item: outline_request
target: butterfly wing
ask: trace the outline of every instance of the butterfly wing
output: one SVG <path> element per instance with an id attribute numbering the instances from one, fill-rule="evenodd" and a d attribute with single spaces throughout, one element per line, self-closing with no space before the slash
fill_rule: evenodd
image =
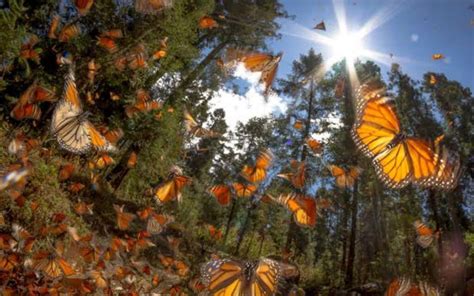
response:
<path id="1" fill-rule="evenodd" d="M 293 213 L 293 217 L 296 223 L 301 226 L 306 227 L 313 227 L 316 223 L 316 204 L 315 200 L 310 197 L 299 195 L 294 194 L 290 194 L 285 196 L 281 195 L 276 201 L 284 206 Z"/>
<path id="2" fill-rule="evenodd" d="M 210 188 L 209 191 L 216 199 L 220 205 L 224 206 L 228 206 L 231 200 L 231 194 L 230 189 L 228 186 L 224 185 L 215 185 Z"/>
<path id="3" fill-rule="evenodd" d="M 226 259 L 219 259 L 215 260 L 212 260 L 201 267 L 201 279 L 208 292 L 208 295 L 217 296 L 241 296 L 244 288 L 243 276 L 243 271 L 244 269 L 241 263 L 237 261 Z"/>
<path id="4" fill-rule="evenodd" d="M 259 296 L 270 295 L 275 295 L 278 289 L 278 285 L 280 278 L 280 264 L 276 261 L 269 259 L 265 258 L 260 260 L 255 270 L 251 283 L 250 282 L 251 295 Z"/>
<path id="5" fill-rule="evenodd" d="M 433 230 L 426 225 L 420 221 L 416 220 L 413 224 L 417 233 L 417 236 L 416 241 L 421 247 L 426 248 L 430 246 L 434 239 L 434 235 Z"/>
<path id="6" fill-rule="evenodd" d="M 394 188 L 400 188 L 406 186 L 411 178 L 411 165 L 408 148 L 403 140 L 398 141 L 394 146 L 391 142 L 400 134 L 400 126 L 399 121 L 394 109 L 391 99 L 387 97 L 376 96 L 371 98 L 367 101 L 363 98 L 358 98 L 359 101 L 364 101 L 364 107 L 361 108 L 359 116 L 352 130 L 352 136 L 358 148 L 365 154 L 372 159 L 379 177 L 387 186 Z"/>
<path id="7" fill-rule="evenodd" d="M 250 184 L 234 183 L 233 182 L 233 187 L 235 192 L 238 197 L 243 197 L 247 198 L 251 196 L 256 190 L 257 189 L 255 185 Z"/>
<path id="8" fill-rule="evenodd" d="M 158 186 L 155 190 L 155 195 L 154 195 L 158 203 L 164 203 L 169 201 L 176 197 L 176 193 L 174 185 L 174 181 L 170 180 Z"/>

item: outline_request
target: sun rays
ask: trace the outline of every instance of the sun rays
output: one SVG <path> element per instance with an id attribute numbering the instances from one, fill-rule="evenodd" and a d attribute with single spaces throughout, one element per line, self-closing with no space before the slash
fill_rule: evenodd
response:
<path id="1" fill-rule="evenodd" d="M 321 67 L 315 71 L 315 78 L 321 77 L 336 63 L 344 59 L 348 72 L 352 87 L 357 87 L 359 83 L 354 64 L 360 59 L 370 59 L 388 66 L 395 62 L 414 62 L 406 58 L 396 56 L 391 53 L 384 53 L 368 47 L 363 40 L 367 36 L 394 17 L 400 11 L 402 6 L 400 2 L 393 2 L 377 12 L 356 30 L 351 30 L 355 25 L 349 23 L 347 18 L 346 11 L 343 1 L 333 0 L 333 6 L 334 12 L 337 22 L 338 32 L 330 36 L 316 32 L 293 22 L 282 34 L 297 37 L 328 48 L 330 53 Z"/>

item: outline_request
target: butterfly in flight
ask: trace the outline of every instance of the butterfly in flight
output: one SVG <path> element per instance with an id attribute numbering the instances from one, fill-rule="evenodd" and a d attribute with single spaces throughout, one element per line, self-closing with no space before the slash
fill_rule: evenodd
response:
<path id="1" fill-rule="evenodd" d="M 74 73 L 71 68 L 66 78 L 64 92 L 62 99 L 56 105 L 51 122 L 51 132 L 56 137 L 58 142 L 62 148 L 73 153 L 79 154 L 83 154 L 89 151 L 92 147 L 100 151 L 112 151 L 116 150 L 115 146 L 106 139 L 92 124 L 87 118 L 88 113 L 83 111 L 81 101 L 76 86 Z"/>
<path id="2" fill-rule="evenodd" d="M 181 202 L 181 190 L 187 185 L 191 183 L 191 178 L 183 175 L 182 169 L 174 165 L 171 169 L 169 174 L 166 180 L 154 189 L 154 197 L 158 203 L 164 203 L 176 199 Z"/>
<path id="3" fill-rule="evenodd" d="M 437 230 L 436 232 L 425 224 L 418 220 L 416 220 L 413 224 L 417 234 L 416 242 L 419 245 L 423 248 L 426 248 L 430 246 L 434 239 L 439 237 L 439 233 Z"/>
<path id="4" fill-rule="evenodd" d="M 323 148 L 323 144 L 319 141 L 313 138 L 310 138 L 310 137 L 306 139 L 305 142 L 307 146 L 314 154 L 320 154 Z"/>
<path id="5" fill-rule="evenodd" d="M 401 188 L 411 183 L 425 187 L 436 187 L 447 190 L 455 188 L 460 174 L 460 165 L 459 156 L 453 154 L 440 144 L 443 137 L 439 137 L 434 141 L 428 141 L 402 133 L 400 124 L 392 98 L 384 95 L 384 88 L 376 82 L 361 85 L 357 92 L 356 119 L 352 129 L 352 137 L 358 148 L 367 156 L 371 158 L 379 178 L 390 188 Z"/>
<path id="6" fill-rule="evenodd" d="M 255 166 L 250 166 L 246 165 L 242 168 L 241 175 L 248 181 L 252 183 L 258 183 L 262 181 L 266 178 L 268 168 L 271 166 L 274 156 L 270 149 L 267 149 L 260 152 L 256 160 Z"/>
<path id="7" fill-rule="evenodd" d="M 328 167 L 331 173 L 335 178 L 337 187 L 342 188 L 352 188 L 354 185 L 355 181 L 361 173 L 361 169 L 357 167 L 351 167 L 347 170 L 335 165 L 329 165 Z"/>
<path id="8" fill-rule="evenodd" d="M 306 179 L 306 164 L 304 161 L 300 162 L 295 160 L 291 160 L 290 165 L 291 169 L 291 173 L 281 173 L 277 175 L 277 176 L 285 179 L 291 182 L 292 185 L 296 188 L 300 189 L 304 187 Z"/>
<path id="9" fill-rule="evenodd" d="M 199 28 L 202 29 L 211 29 L 216 28 L 218 27 L 218 23 L 212 18 L 208 16 L 203 16 L 199 21 Z"/>
<path id="10" fill-rule="evenodd" d="M 324 21 L 319 22 L 321 23 L 316 24 L 314 28 L 313 29 L 319 30 L 326 31 L 326 27 Z"/>
<path id="11" fill-rule="evenodd" d="M 203 128 L 202 126 L 198 124 L 191 114 L 186 110 L 184 112 L 184 123 L 186 131 L 186 132 L 192 136 L 204 138 L 213 138 L 221 136 L 221 134 L 208 129 Z"/>
<path id="12" fill-rule="evenodd" d="M 218 203 L 222 206 L 227 206 L 230 204 L 231 200 L 231 189 L 229 186 L 222 184 L 218 185 L 214 185 L 209 189 L 209 193 L 215 197 Z"/>
<path id="13" fill-rule="evenodd" d="M 201 281 L 208 295 L 216 296 L 221 295 L 238 296 L 242 295 L 251 296 L 276 295 L 279 289 L 279 285 L 283 279 L 299 274 L 298 268 L 296 266 L 279 262 L 268 258 L 263 258 L 257 261 L 244 261 L 229 259 L 214 259 L 208 262 L 201 267 Z"/>

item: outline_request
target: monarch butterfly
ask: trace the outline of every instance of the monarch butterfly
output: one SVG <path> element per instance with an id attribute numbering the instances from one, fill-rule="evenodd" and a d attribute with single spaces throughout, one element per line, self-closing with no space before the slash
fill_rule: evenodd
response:
<path id="1" fill-rule="evenodd" d="M 13 270 L 14 268 L 20 264 L 21 260 L 20 255 L 17 253 L 12 253 L 1 251 L 0 252 L 0 271 L 4 271 L 8 272 Z"/>
<path id="2" fill-rule="evenodd" d="M 32 85 L 27 88 L 21 95 L 12 111 L 9 115 L 17 120 L 28 118 L 36 120 L 40 118 L 41 114 L 41 110 L 38 105 L 34 104 L 37 103 L 47 101 L 53 101 L 55 95 L 54 91 L 48 89 L 40 85 L 35 81 Z"/>
<path id="3" fill-rule="evenodd" d="M 73 183 L 68 186 L 68 190 L 73 193 L 77 193 L 85 188 L 85 185 L 79 182 L 74 182 L 76 183 Z"/>
<path id="4" fill-rule="evenodd" d="M 74 211 L 79 215 L 84 215 L 86 214 L 91 215 L 93 214 L 93 210 L 92 210 L 94 205 L 93 203 L 89 204 L 83 201 L 80 201 L 74 205 Z"/>
<path id="5" fill-rule="evenodd" d="M 442 54 L 438 53 L 437 54 L 433 54 L 432 57 L 433 60 L 440 60 L 445 58 L 446 57 Z"/>
<path id="6" fill-rule="evenodd" d="M 143 112 L 149 112 L 151 111 L 160 109 L 162 106 L 159 102 L 151 98 L 150 93 L 142 89 L 138 89 L 140 90 L 137 90 L 136 100 L 135 104 L 131 105 L 127 105 L 125 108 L 125 112 L 126 114 L 129 118 L 133 117 L 136 113 Z"/>
<path id="7" fill-rule="evenodd" d="M 222 238 L 222 232 L 221 230 L 216 228 L 216 227 L 212 225 L 208 225 L 209 234 L 212 239 L 218 240 Z"/>
<path id="8" fill-rule="evenodd" d="M 54 249 L 50 252 L 42 250 L 38 251 L 33 257 L 33 269 L 44 272 L 48 277 L 56 278 L 62 275 L 70 276 L 76 273 L 70 263 L 66 261 L 63 257 L 64 247 L 61 243 L 57 243 Z"/>
<path id="9" fill-rule="evenodd" d="M 87 76 L 90 84 L 94 84 L 95 76 L 97 75 L 99 68 L 100 70 L 100 65 L 96 63 L 94 59 L 93 59 L 89 61 L 87 66 L 88 68 Z"/>
<path id="10" fill-rule="evenodd" d="M 439 290 L 431 286 L 424 282 L 417 283 L 412 283 L 408 278 L 402 278 L 398 279 L 396 278 L 391 281 L 384 296 L 437 296 L 441 295 Z"/>
<path id="11" fill-rule="evenodd" d="M 281 60 L 282 55 L 281 53 L 275 56 L 269 54 L 261 53 L 253 53 L 244 56 L 241 60 L 244 64 L 247 69 L 253 72 L 262 72 L 260 82 L 263 83 L 265 89 L 263 94 L 267 95 L 268 94 L 274 79 L 275 78 L 279 63 Z"/>
<path id="12" fill-rule="evenodd" d="M 72 175 L 75 169 L 75 168 L 74 164 L 70 163 L 68 163 L 64 165 L 60 168 L 58 179 L 60 182 L 68 180 Z"/>
<path id="13" fill-rule="evenodd" d="M 329 165 L 328 167 L 331 173 L 335 179 L 336 181 L 336 185 L 340 188 L 352 188 L 354 185 L 355 181 L 361 173 L 361 169 L 357 167 L 350 167 L 349 170 L 345 170 L 342 168 L 338 166 L 333 165 Z"/>
<path id="14" fill-rule="evenodd" d="M 0 175 L 0 191 L 1 191 L 9 187 L 17 184 L 18 183 L 22 183 L 29 174 L 29 170 L 26 168 L 20 168 L 8 172 L 2 175 Z"/>
<path id="15" fill-rule="evenodd" d="M 319 22 L 321 23 L 316 24 L 314 28 L 313 29 L 319 30 L 326 31 L 326 29 L 324 21 Z"/>
<path id="16" fill-rule="evenodd" d="M 20 57 L 26 59 L 26 60 L 30 59 L 36 62 L 37 63 L 39 63 L 40 59 L 39 53 L 40 54 L 41 53 L 41 49 L 34 49 L 34 46 L 39 42 L 39 38 L 35 35 L 34 34 L 27 38 L 23 43 L 20 48 Z"/>
<path id="17" fill-rule="evenodd" d="M 152 56 L 153 58 L 153 59 L 157 60 L 165 57 L 167 54 L 166 50 L 162 49 L 155 51 Z"/>
<path id="18" fill-rule="evenodd" d="M 236 195 L 238 197 L 248 198 L 252 196 L 252 195 L 257 189 L 257 187 L 256 186 L 252 184 L 234 183 L 232 185 Z"/>
<path id="19" fill-rule="evenodd" d="M 315 139 L 311 138 L 307 138 L 305 142 L 306 142 L 306 144 L 310 149 L 313 153 L 318 154 L 322 151 L 323 145 L 322 143 Z"/>
<path id="20" fill-rule="evenodd" d="M 183 175 L 182 171 L 178 166 L 173 166 L 170 171 L 170 173 L 166 181 L 159 185 L 154 189 L 154 197 L 158 203 L 164 203 L 176 199 L 181 202 L 181 191 L 183 187 L 191 183 L 191 178 Z"/>
<path id="21" fill-rule="evenodd" d="M 439 232 L 435 232 L 430 228 L 420 221 L 416 220 L 413 224 L 417 234 L 416 242 L 423 248 L 426 248 L 430 246 L 434 239 L 438 237 L 439 236 Z"/>
<path id="22" fill-rule="evenodd" d="M 218 137 L 221 135 L 218 133 L 201 127 L 187 110 L 185 110 L 184 113 L 184 122 L 186 131 L 192 136 L 204 138 L 209 138 Z"/>
<path id="23" fill-rule="evenodd" d="M 164 214 L 160 214 L 152 213 L 148 219 L 146 228 L 147 232 L 153 235 L 161 233 L 168 224 L 174 222 L 174 217 L 169 215 Z"/>
<path id="24" fill-rule="evenodd" d="M 140 13 L 147 14 L 155 14 L 159 12 L 164 9 L 171 7 L 173 2 L 172 0 L 135 0 L 135 10 Z"/>
<path id="25" fill-rule="evenodd" d="M 93 280 L 96 286 L 101 289 L 104 289 L 108 287 L 108 282 L 105 276 L 104 272 L 103 272 L 99 270 L 90 270 L 88 273 L 89 277 Z"/>
<path id="26" fill-rule="evenodd" d="M 258 183 L 262 181 L 266 178 L 268 168 L 271 166 L 274 157 L 272 152 L 269 148 L 260 152 L 256 160 L 255 166 L 253 167 L 246 165 L 242 168 L 241 175 L 248 181 L 252 183 Z"/>
<path id="27" fill-rule="evenodd" d="M 435 85 L 437 83 L 437 79 L 435 75 L 431 74 L 430 73 L 429 80 L 429 84 L 431 85 Z"/>
<path id="28" fill-rule="evenodd" d="M 230 204 L 231 198 L 231 192 L 229 186 L 225 185 L 215 185 L 210 188 L 209 191 L 216 199 L 218 203 L 222 206 L 227 206 Z"/>
<path id="29" fill-rule="evenodd" d="M 98 45 L 106 50 L 110 53 L 115 53 L 118 49 L 117 45 L 114 39 L 109 37 L 101 36 L 100 35 L 97 39 L 97 45 Z"/>
<path id="30" fill-rule="evenodd" d="M 278 292 L 278 287 L 283 276 L 284 269 L 286 264 L 267 258 L 263 258 L 257 261 L 241 261 L 229 259 L 215 259 L 208 262 L 201 267 L 201 280 L 208 294 L 206 295 L 230 295 L 234 296 L 241 295 L 274 295 Z"/>
<path id="31" fill-rule="evenodd" d="M 117 216 L 117 225 L 120 230 L 125 230 L 129 228 L 131 222 L 135 217 L 135 215 L 131 213 L 128 213 L 124 211 L 124 205 L 120 206 L 114 204 L 113 206 Z"/>
<path id="32" fill-rule="evenodd" d="M 48 38 L 53 39 L 57 39 L 57 35 L 56 33 L 59 27 L 61 18 L 60 17 L 60 16 L 56 14 L 52 17 L 50 26 L 48 32 Z"/>
<path id="33" fill-rule="evenodd" d="M 302 121 L 300 120 L 296 120 L 294 124 L 293 125 L 294 128 L 298 130 L 301 130 L 302 129 L 304 125 Z"/>
<path id="34" fill-rule="evenodd" d="M 212 29 L 218 27 L 218 23 L 212 18 L 208 16 L 204 16 L 200 18 L 199 23 L 199 28 L 204 29 Z"/>
<path id="35" fill-rule="evenodd" d="M 114 159 L 109 155 L 105 153 L 103 153 L 93 160 L 89 162 L 89 169 L 93 170 L 94 169 L 102 169 L 115 163 Z"/>
<path id="36" fill-rule="evenodd" d="M 294 220 L 298 225 L 305 227 L 314 227 L 316 223 L 317 213 L 317 209 L 316 200 L 309 196 L 298 194 L 291 193 L 286 195 L 280 195 L 275 201 L 285 207 L 292 212 Z"/>
<path id="37" fill-rule="evenodd" d="M 401 132 L 400 124 L 391 98 L 382 95 L 383 89 L 375 84 L 363 84 L 357 92 L 357 119 L 352 129 L 352 136 L 358 148 L 365 154 L 372 159 L 379 177 L 388 187 L 399 188 L 406 186 L 409 182 L 426 187 L 436 186 L 442 189 L 451 189 L 456 186 L 460 171 L 459 157 L 455 156 L 437 142 L 433 143 L 413 137 L 407 136 Z"/>
<path id="38" fill-rule="evenodd" d="M 75 0 L 74 2 L 77 9 L 80 15 L 85 15 L 88 13 L 92 6 L 94 2 L 94 0 Z"/>
<path id="39" fill-rule="evenodd" d="M 140 44 L 134 48 L 127 56 L 126 58 L 127 58 L 128 67 L 133 70 L 144 68 L 148 67 L 145 46 L 142 44 Z"/>
<path id="40" fill-rule="evenodd" d="M 36 238 L 31 235 L 26 229 L 19 225 L 13 222 L 12 227 L 12 237 L 14 238 L 15 242 L 13 242 L 9 245 L 13 248 L 12 249 L 18 252 L 26 253 L 31 252 L 32 249 L 35 241 L 36 241 Z"/>
<path id="41" fill-rule="evenodd" d="M 137 163 L 137 156 L 136 152 L 132 151 L 130 154 L 130 155 L 127 161 L 127 167 L 130 168 L 130 169 L 135 167 Z"/>
<path id="42" fill-rule="evenodd" d="M 76 24 L 68 24 L 63 27 L 58 36 L 58 40 L 61 42 L 67 42 L 79 35 L 81 32 L 80 27 Z"/>
<path id="43" fill-rule="evenodd" d="M 277 176 L 285 179 L 291 182 L 294 187 L 299 189 L 303 188 L 305 184 L 306 166 L 305 162 L 299 162 L 295 160 L 292 160 L 291 163 L 292 172 L 290 173 L 286 173 L 278 174 Z"/>
<path id="44" fill-rule="evenodd" d="M 86 118 L 88 113 L 83 113 L 82 106 L 76 86 L 74 73 L 71 68 L 66 78 L 63 97 L 57 105 L 54 111 L 51 123 L 51 133 L 57 138 L 58 142 L 62 148 L 73 153 L 84 154 L 92 147 L 100 151 L 114 151 L 116 148 L 104 137 L 97 130 Z"/>

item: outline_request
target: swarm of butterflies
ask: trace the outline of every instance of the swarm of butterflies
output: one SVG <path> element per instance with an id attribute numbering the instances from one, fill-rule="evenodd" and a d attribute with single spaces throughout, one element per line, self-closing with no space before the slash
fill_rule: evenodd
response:
<path id="1" fill-rule="evenodd" d="M 187 288 L 200 295 L 300 295 L 301 291 L 297 286 L 300 275 L 298 267 L 285 259 L 263 258 L 256 260 L 243 260 L 215 255 L 200 267 L 199 274 L 194 274 L 180 244 L 185 227 L 176 222 L 173 216 L 148 207 L 132 213 L 128 211 L 126 205 L 113 204 L 114 219 L 118 235 L 100 236 L 94 233 L 82 233 L 64 213 L 53 213 L 47 226 L 38 227 L 9 223 L 9 213 L 0 213 L 0 282 L 3 295 L 29 294 L 34 295 L 88 294 L 93 293 L 112 295 L 185 295 L 182 283 L 187 282 Z M 443 135 L 429 142 L 402 132 L 393 101 L 377 83 L 365 83 L 356 91 L 356 118 L 351 134 L 359 150 L 371 160 L 381 181 L 390 188 L 401 188 L 409 184 L 450 190 L 456 187 L 460 172 L 459 157 L 442 145 Z M 87 166 L 91 176 L 90 181 L 93 186 L 97 186 L 101 170 L 116 163 L 110 154 L 119 151 L 118 142 L 125 136 L 122 130 L 94 124 L 89 119 L 76 84 L 74 60 L 70 53 L 57 53 L 57 63 L 67 67 L 63 92 L 58 101 L 55 89 L 50 89 L 36 80 L 21 94 L 9 114 L 15 120 L 41 120 L 43 103 L 54 104 L 50 125 L 51 134 L 62 149 L 73 154 L 82 155 L 93 152 Z M 244 165 L 234 182 L 211 185 L 208 191 L 222 207 L 234 205 L 236 199 L 246 199 L 255 204 L 259 202 L 278 205 L 289 211 L 294 222 L 301 227 L 314 227 L 321 210 L 331 209 L 333 203 L 326 198 L 310 196 L 305 190 L 312 165 L 304 161 L 291 160 L 285 172 L 276 175 L 291 185 L 292 191 L 275 197 L 268 193 L 265 184 L 276 158 L 270 148 L 260 151 L 253 165 Z M 0 191 L 6 193 L 17 206 L 23 207 L 26 203 L 23 193 L 34 168 L 28 157 L 32 151 L 39 151 L 41 156 L 49 157 L 52 151 L 41 147 L 41 141 L 29 138 L 20 131 L 9 143 L 7 151 L 19 161 L 0 170 Z M 283 54 L 274 55 L 230 47 L 216 63 L 225 74 L 241 63 L 249 71 L 260 72 L 265 96 L 269 93 Z M 147 192 L 158 205 L 182 200 L 182 191 L 193 182 L 178 165 L 170 167 L 168 176 Z M 150 56 L 144 45 L 139 44 L 113 60 L 113 66 L 118 71 L 146 68 L 151 60 L 159 60 L 167 56 L 167 37 Z M 125 106 L 124 112 L 129 119 L 152 111 L 158 121 L 161 117 L 162 103 L 154 98 L 147 90 L 137 89 L 135 101 Z M 439 291 L 425 283 L 413 283 L 407 279 L 395 279 L 390 283 L 386 295 L 439 295 Z M 327 168 L 334 178 L 336 186 L 342 190 L 352 190 L 363 171 L 357 166 L 343 167 L 327 163 Z M 82 33 L 77 23 L 61 24 L 61 16 L 54 15 L 47 36 L 62 43 L 68 42 Z M 217 138 L 223 135 L 204 127 L 185 109 L 183 116 L 184 127 L 188 137 Z M 85 184 L 70 180 L 81 169 L 71 162 L 60 164 L 58 181 L 66 185 L 71 193 L 76 194 L 85 189 Z M 119 52 L 118 42 L 124 35 L 118 28 L 99 33 L 96 44 L 111 55 Z M 173 5 L 173 0 L 135 0 L 134 7 L 138 13 L 149 15 L 157 14 Z M 415 221 L 416 241 L 422 248 L 428 248 L 439 236 L 440 230 L 435 231 L 420 221 Z M 33 34 L 21 47 L 20 58 L 39 63 L 41 51 L 36 46 L 40 40 Z M 227 17 L 221 15 L 216 18 L 204 15 L 196 25 L 203 30 L 216 30 Z M 94 204 L 78 199 L 72 208 L 77 216 L 90 216 L 94 214 Z M 93 86 L 101 67 L 93 58 L 87 64 L 88 86 Z M 323 154 L 324 144 L 310 137 L 305 140 L 306 148 L 316 156 Z M 79 16 L 89 14 L 95 0 L 74 0 Z M 148 249 L 158 250 L 159 268 L 149 263 L 141 254 Z M 222 231 L 214 225 L 206 224 L 209 237 L 215 240 L 222 240 Z M 131 170 L 136 166 L 138 155 L 132 151 L 128 157 L 127 166 Z M 87 103 L 93 105 L 98 98 L 89 88 L 85 95 Z M 334 96 L 343 97 L 344 80 L 338 80 Z M 293 126 L 297 131 L 304 128 L 304 121 L 296 120 Z M 28 209 L 35 213 L 38 206 L 37 202 L 31 201 Z M 326 30 L 322 21 L 314 27 L 319 30 Z M 120 100 L 120 96 L 111 92 L 111 100 Z M 440 53 L 432 58 L 443 59 Z"/>

